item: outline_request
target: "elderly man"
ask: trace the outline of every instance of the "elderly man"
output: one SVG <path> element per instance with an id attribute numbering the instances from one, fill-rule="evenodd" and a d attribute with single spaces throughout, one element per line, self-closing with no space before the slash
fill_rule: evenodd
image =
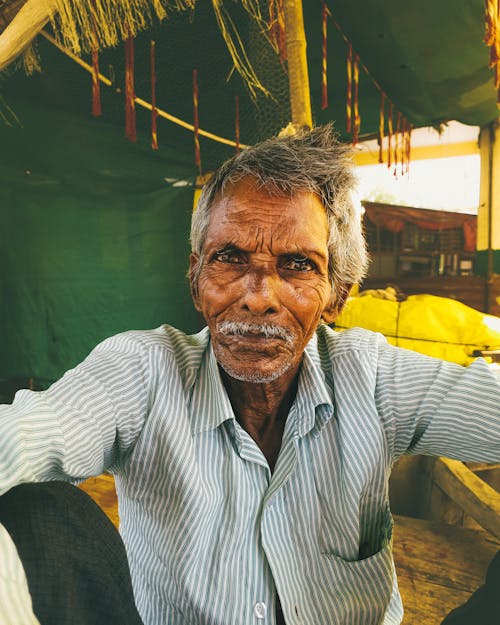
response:
<path id="1" fill-rule="evenodd" d="M 116 478 L 123 540 L 128 554 L 136 603 L 145 625 L 236 625 L 285 623 L 289 625 L 397 625 L 403 613 L 391 553 L 392 522 L 388 499 L 388 479 L 393 463 L 404 453 L 438 454 L 465 460 L 500 461 L 500 385 L 481 359 L 466 368 L 389 346 L 381 336 L 358 329 L 338 334 L 325 325 L 334 321 L 352 286 L 364 276 L 367 260 L 360 224 L 350 197 L 353 181 L 348 155 L 328 126 L 294 136 L 270 139 L 238 154 L 220 168 L 205 187 L 192 223 L 190 277 L 194 302 L 208 326 L 193 337 L 171 327 L 124 333 L 102 342 L 85 361 L 43 393 L 20 391 L 12 405 L 1 408 L 0 493 L 21 482 L 62 478 L 70 481 L 111 470 Z"/>

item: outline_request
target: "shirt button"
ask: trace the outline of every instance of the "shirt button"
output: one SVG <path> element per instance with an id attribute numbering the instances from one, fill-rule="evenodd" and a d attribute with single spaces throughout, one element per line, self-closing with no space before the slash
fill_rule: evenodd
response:
<path id="1" fill-rule="evenodd" d="M 265 619 L 267 610 L 267 605 L 263 602 L 259 602 L 255 604 L 254 608 L 255 616 L 259 619 Z"/>

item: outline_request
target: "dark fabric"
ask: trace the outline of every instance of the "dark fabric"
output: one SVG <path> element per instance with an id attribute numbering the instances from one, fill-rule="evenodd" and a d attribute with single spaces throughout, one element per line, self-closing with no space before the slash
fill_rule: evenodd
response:
<path id="1" fill-rule="evenodd" d="M 125 549 L 119 534 L 104 513 L 87 494 L 72 485 L 62 482 L 50 482 L 41 484 L 24 484 L 12 489 L 0 498 L 0 520 L 14 540 L 25 570 L 32 599 L 34 612 L 42 625 L 143 625 L 134 603 L 131 581 Z"/>
<path id="2" fill-rule="evenodd" d="M 441 625 L 498 625 L 500 622 L 500 550 L 488 567 L 485 584 L 472 594 L 468 601 L 448 614 Z"/>

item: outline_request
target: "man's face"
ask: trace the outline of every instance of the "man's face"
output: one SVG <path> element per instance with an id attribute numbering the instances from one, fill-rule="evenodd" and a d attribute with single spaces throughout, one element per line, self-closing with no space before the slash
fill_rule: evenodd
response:
<path id="1" fill-rule="evenodd" d="M 328 227 L 325 209 L 313 193 L 297 193 L 294 197 L 274 196 L 256 187 L 253 179 L 246 178 L 228 189 L 213 203 L 204 251 L 204 259 L 199 279 L 193 290 L 195 304 L 208 324 L 217 361 L 231 377 L 249 382 L 271 382 L 290 370 L 296 371 L 301 361 L 304 348 L 314 332 L 324 312 L 332 308 L 331 287 L 328 275 Z M 199 260 L 195 254 L 191 256 L 191 275 Z"/>

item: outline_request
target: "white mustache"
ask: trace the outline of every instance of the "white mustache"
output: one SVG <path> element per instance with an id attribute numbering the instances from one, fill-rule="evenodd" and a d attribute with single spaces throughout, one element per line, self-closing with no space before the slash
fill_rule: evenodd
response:
<path id="1" fill-rule="evenodd" d="M 272 324 L 258 324 L 233 321 L 224 321 L 216 325 L 218 332 L 224 335 L 233 335 L 240 336 L 256 334 L 262 335 L 266 338 L 277 338 L 282 340 L 291 345 L 295 339 L 295 334 L 285 327 Z"/>

